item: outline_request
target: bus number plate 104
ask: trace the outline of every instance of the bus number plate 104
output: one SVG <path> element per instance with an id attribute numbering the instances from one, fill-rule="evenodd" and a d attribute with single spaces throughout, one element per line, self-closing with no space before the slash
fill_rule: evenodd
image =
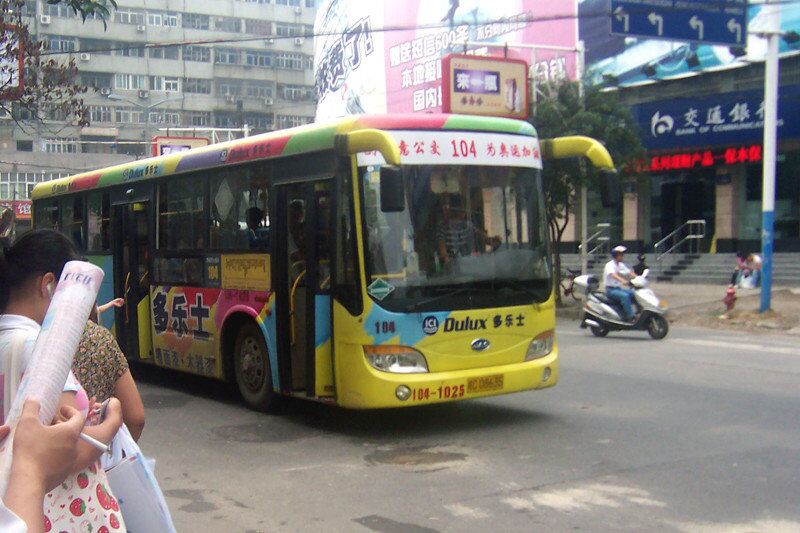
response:
<path id="1" fill-rule="evenodd" d="M 498 374 L 496 375 L 492 375 L 469 379 L 467 383 L 467 393 L 476 393 L 490 391 L 502 390 L 504 385 L 504 374 Z"/>

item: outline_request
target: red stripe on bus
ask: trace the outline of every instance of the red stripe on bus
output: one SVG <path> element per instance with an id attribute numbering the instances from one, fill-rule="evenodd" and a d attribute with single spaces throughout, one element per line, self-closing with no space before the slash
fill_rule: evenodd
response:
<path id="1" fill-rule="evenodd" d="M 287 143 L 292 136 L 288 135 L 280 137 L 258 140 L 241 144 L 230 148 L 227 156 L 226 163 L 233 163 L 265 158 L 278 156 L 282 153 Z"/>
<path id="2" fill-rule="evenodd" d="M 74 178 L 70 186 L 70 190 L 82 190 L 91 189 L 95 187 L 98 183 L 101 177 L 101 173 L 92 174 L 80 177 Z"/>

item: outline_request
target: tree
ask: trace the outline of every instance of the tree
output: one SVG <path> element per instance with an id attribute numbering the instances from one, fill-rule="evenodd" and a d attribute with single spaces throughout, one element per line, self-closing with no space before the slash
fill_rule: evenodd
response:
<path id="1" fill-rule="evenodd" d="M 637 132 L 638 128 L 630 112 L 615 92 L 603 92 L 597 87 L 587 87 L 582 98 L 579 83 L 567 81 L 546 84 L 537 88 L 541 96 L 533 106 L 532 121 L 542 139 L 570 135 L 585 135 L 601 141 L 609 151 L 618 169 L 630 168 L 634 162 L 643 158 L 644 150 Z M 559 247 L 564 232 L 577 203 L 578 193 L 583 185 L 593 188 L 598 187 L 597 173 L 592 167 L 577 160 L 547 160 L 543 172 L 543 184 L 546 210 L 551 241 L 554 245 L 554 286 L 559 287 L 561 273 Z M 556 291 L 557 302 L 560 302 L 560 292 Z"/>
<path id="2" fill-rule="evenodd" d="M 88 90 L 78 82 L 78 70 L 74 59 L 64 60 L 47 49 L 47 44 L 32 36 L 25 22 L 26 4 L 24 0 L 0 0 L 0 28 L 5 29 L 0 36 L 0 93 L 8 93 L 19 73 L 19 50 L 23 52 L 23 87 L 8 99 L 0 100 L 0 107 L 16 120 L 43 120 L 47 118 L 83 126 L 88 124 L 88 111 L 81 96 Z M 48 4 L 65 4 L 84 20 L 91 17 L 105 21 L 110 14 L 109 8 L 116 7 L 116 0 L 47 0 Z"/>

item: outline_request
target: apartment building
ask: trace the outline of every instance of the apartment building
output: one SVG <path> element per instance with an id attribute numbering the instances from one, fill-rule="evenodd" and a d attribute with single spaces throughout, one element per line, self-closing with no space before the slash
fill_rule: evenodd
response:
<path id="1" fill-rule="evenodd" d="M 21 200 L 27 198 L 35 183 L 84 170 L 148 156 L 151 152 L 150 139 L 166 128 L 206 128 L 233 129 L 247 126 L 252 134 L 309 123 L 314 115 L 313 39 L 303 36 L 312 35 L 316 0 L 120 0 L 107 23 L 89 18 L 85 23 L 65 5 L 50 5 L 44 0 L 27 0 L 24 12 L 31 31 L 51 49 L 76 58 L 82 84 L 94 88 L 83 98 L 89 107 L 91 126 L 80 128 L 66 125 L 60 116 L 50 116 L 42 123 L 31 121 L 19 110 L 13 111 L 22 124 L 8 116 L 0 118 L 0 199 Z"/>

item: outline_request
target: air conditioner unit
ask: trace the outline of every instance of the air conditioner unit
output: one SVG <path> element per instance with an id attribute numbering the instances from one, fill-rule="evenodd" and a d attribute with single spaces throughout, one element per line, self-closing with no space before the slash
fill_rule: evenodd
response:
<path id="1" fill-rule="evenodd" d="M 89 61 L 91 58 L 91 54 L 86 52 L 84 52 L 79 54 L 80 60 L 85 61 Z"/>
<path id="2" fill-rule="evenodd" d="M 145 32 L 146 28 L 146 26 L 144 25 L 137 25 L 136 29 L 138 33 L 139 32 Z"/>
<path id="3" fill-rule="evenodd" d="M 264 44 L 271 45 L 275 44 L 275 39 L 273 38 L 267 38 Z"/>
<path id="4" fill-rule="evenodd" d="M 295 45 L 303 45 L 304 43 L 304 38 L 302 37 L 296 37 L 294 41 Z"/>
<path id="5" fill-rule="evenodd" d="M 149 91 L 147 90 L 142 89 L 137 92 L 139 98 L 144 99 L 149 97 Z"/>
<path id="6" fill-rule="evenodd" d="M 39 20 L 40 24 L 45 25 L 49 25 L 51 22 L 51 17 L 48 15 L 43 14 L 39 16 Z"/>
<path id="7" fill-rule="evenodd" d="M 226 95 L 225 97 L 225 101 L 229 103 L 233 103 L 237 100 L 236 99 L 234 95 Z"/>
<path id="8" fill-rule="evenodd" d="M 111 89 L 107 87 L 103 87 L 99 89 L 99 93 L 104 96 L 109 96 L 111 93 Z"/>
<path id="9" fill-rule="evenodd" d="M 265 98 L 264 103 L 267 106 L 271 106 L 274 104 L 274 100 L 271 98 Z"/>
<path id="10" fill-rule="evenodd" d="M 302 8 L 298 6 L 294 8 L 294 13 L 299 15 L 302 14 Z"/>

